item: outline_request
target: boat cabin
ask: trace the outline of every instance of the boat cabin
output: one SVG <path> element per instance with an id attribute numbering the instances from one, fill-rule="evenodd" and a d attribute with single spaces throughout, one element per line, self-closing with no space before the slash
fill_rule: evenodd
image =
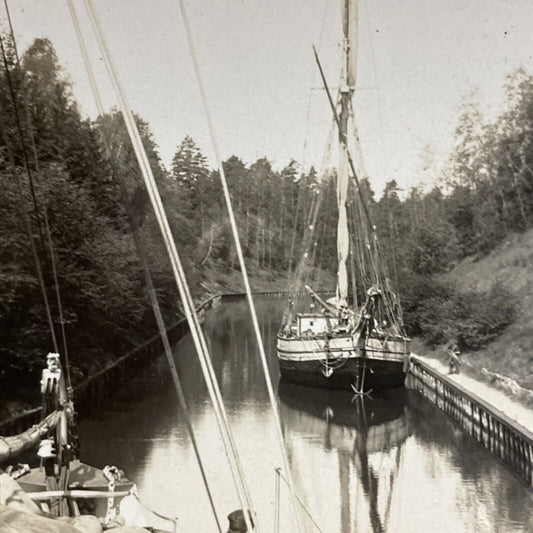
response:
<path id="1" fill-rule="evenodd" d="M 337 326 L 339 321 L 337 317 L 327 317 L 322 314 L 305 314 L 297 314 L 297 330 L 296 332 L 297 336 L 312 335 L 320 335 Z"/>

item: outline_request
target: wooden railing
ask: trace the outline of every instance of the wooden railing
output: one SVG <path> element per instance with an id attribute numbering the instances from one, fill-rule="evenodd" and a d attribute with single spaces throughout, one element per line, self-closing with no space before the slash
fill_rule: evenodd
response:
<path id="1" fill-rule="evenodd" d="M 533 469 L 533 434 L 526 428 L 475 394 L 436 371 L 419 359 L 412 357 L 406 383 L 407 387 L 417 390 L 443 411 L 456 421 L 464 431 L 485 447 L 491 451 L 525 481 L 529 487 L 533 487 L 532 473 Z"/>

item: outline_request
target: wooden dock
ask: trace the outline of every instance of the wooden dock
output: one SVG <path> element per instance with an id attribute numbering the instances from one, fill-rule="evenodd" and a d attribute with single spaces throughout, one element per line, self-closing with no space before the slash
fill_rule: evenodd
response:
<path id="1" fill-rule="evenodd" d="M 529 487 L 533 489 L 533 414 L 532 410 L 513 400 L 503 393 L 484 383 L 463 374 L 448 375 L 448 367 L 437 360 L 412 355 L 406 382 L 407 387 L 418 391 L 458 423 L 464 431 L 493 453 L 521 478 Z"/>

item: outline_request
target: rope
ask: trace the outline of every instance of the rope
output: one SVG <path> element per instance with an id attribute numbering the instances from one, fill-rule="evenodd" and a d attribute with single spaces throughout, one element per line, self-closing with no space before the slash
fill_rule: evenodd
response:
<path id="1" fill-rule="evenodd" d="M 187 36 L 198 85 L 216 158 L 233 235 L 250 311 L 269 397 L 275 422 L 277 435 L 285 467 L 288 473 L 294 516 L 297 532 L 302 530 L 300 522 L 295 492 L 291 477 L 288 457 L 285 447 L 276 397 L 273 389 L 261 333 L 256 313 L 241 245 L 226 178 L 219 150 L 213 122 L 210 112 L 199 64 L 185 7 L 184 0 L 179 0 L 180 7 Z M 245 517 L 249 514 L 244 512 Z"/>
<path id="2" fill-rule="evenodd" d="M 216 509 L 192 425 L 188 408 L 180 378 L 174 360 L 166 329 L 146 257 L 146 253 L 135 224 L 127 189 L 122 175 L 116 170 L 114 161 L 109 157 L 115 176 L 124 199 L 131 231 L 141 264 L 150 300 L 164 348 L 165 355 L 168 362 L 181 409 L 183 413 L 186 425 L 204 484 L 219 533 L 222 533 L 222 527 Z M 103 116 L 104 112 L 98 88 L 88 56 L 83 36 L 72 0 L 67 0 L 72 21 L 75 28 L 84 63 L 93 93 L 99 115 Z M 104 144 L 107 148 L 110 156 L 111 146 L 109 131 L 105 130 Z M 149 510 L 159 516 L 155 511 Z"/>
<path id="3" fill-rule="evenodd" d="M 289 255 L 289 281 L 288 285 L 290 286 L 292 275 L 292 267 L 294 255 L 294 250 L 297 234 L 297 227 L 300 204 L 300 200 L 305 187 L 301 187 L 300 183 L 297 199 L 296 212 L 294 219 L 293 230 Z M 313 89 L 310 87 L 309 92 L 304 133 L 304 143 L 303 145 L 301 162 L 302 176 L 303 177 L 305 170 L 305 159 L 308 139 L 308 135 L 311 113 Z M 327 18 L 328 6 L 329 0 L 325 0 L 324 5 L 324 10 L 321 23 L 318 48 L 320 48 Z M 313 68 L 311 78 L 313 81 L 317 73 Z"/>
<path id="4" fill-rule="evenodd" d="M 313 524 L 316 529 L 321 533 L 322 533 L 322 531 L 320 527 L 314 519 L 311 513 L 305 504 L 298 495 L 296 497 L 298 501 L 298 502 L 305 512 Z M 276 468 L 276 472 L 280 479 L 282 479 L 285 483 L 285 484 L 289 485 L 289 482 L 282 473 L 280 468 Z"/>
<path id="5" fill-rule="evenodd" d="M 162 514 L 156 511 L 145 504 L 141 501 L 138 494 L 136 490 L 132 490 L 129 494 L 133 495 L 141 506 L 152 514 L 161 519 L 173 523 L 175 528 L 177 527 L 178 519 L 177 517 L 172 518 Z"/>
<path id="6" fill-rule="evenodd" d="M 118 469 L 114 466 L 105 466 L 102 472 L 104 476 L 108 481 L 108 488 L 107 509 L 106 514 L 104 518 L 104 524 L 108 525 L 112 521 L 116 518 L 117 514 L 117 510 L 115 504 L 115 482 L 118 477 Z"/>
<path id="7" fill-rule="evenodd" d="M 72 0 L 67 0 L 69 11 L 74 28 L 84 64 L 91 88 L 97 109 L 99 115 L 103 117 L 104 111 L 100 93 L 99 91 L 88 55 L 87 50 L 79 22 Z"/>
<path id="8" fill-rule="evenodd" d="M 98 491 L 82 489 L 75 490 L 55 490 L 36 492 L 27 492 L 24 494 L 33 500 L 46 500 L 63 497 L 77 499 L 103 499 L 123 497 L 134 494 L 131 490 L 123 491 Z"/>
<path id="9" fill-rule="evenodd" d="M 291 280 L 294 251 L 297 233 L 298 221 L 300 209 L 301 199 L 304 193 L 304 188 L 301 182 L 304 178 L 302 171 L 298 185 L 298 191 L 297 198 L 296 207 L 293 224 L 291 242 L 289 254 L 289 272 L 288 279 Z M 305 212 L 304 215 L 303 213 L 305 223 Z"/>
<path id="10" fill-rule="evenodd" d="M 25 144 L 19 111 L 11 74 L 8 67 L 8 63 L 3 43 L 3 40 L 0 35 L 0 43 L 4 64 L 5 72 L 11 99 L 12 101 L 16 120 L 17 132 L 19 136 L 21 144 L 25 169 L 28 176 L 34 209 L 36 214 L 37 220 L 39 223 L 39 211 L 34 184 L 33 176 L 30 169 L 26 146 Z M 42 246 L 44 250 L 44 240 L 40 224 L 38 225 Z"/>
<path id="11" fill-rule="evenodd" d="M 304 231 L 302 250 L 302 255 L 295 272 L 289 271 L 289 292 L 299 294 L 305 284 L 309 284 L 309 277 L 311 274 L 309 271 L 305 272 L 308 265 L 315 265 L 314 260 L 316 252 L 316 243 L 313 238 L 317 232 L 317 226 L 318 216 L 324 197 L 319 191 L 312 191 L 313 196 L 308 214 Z M 332 120 L 327 137 L 319 174 L 320 178 L 319 183 L 324 187 L 324 179 L 329 162 L 335 122 Z M 286 319 L 280 328 L 284 329 L 292 321 L 292 312 L 286 313 Z M 304 296 L 297 297 L 295 304 L 300 305 L 308 291 L 305 291 Z M 312 256 L 312 260 L 308 261 L 312 246 L 313 244 Z M 304 279 L 304 273 L 306 274 Z"/>
<path id="12" fill-rule="evenodd" d="M 307 106 L 306 120 L 304 134 L 304 143 L 303 145 L 301 162 L 302 172 L 305 168 L 305 159 L 307 146 L 309 125 L 310 121 L 312 97 L 313 91 L 312 87 L 316 76 L 316 71 L 313 66 L 310 78 L 312 81 L 311 86 L 309 90 L 309 94 Z M 324 0 L 324 4 L 320 28 L 318 44 L 317 48 L 320 50 L 323 38 L 324 31 L 327 19 L 329 3 L 329 0 Z"/>
<path id="13" fill-rule="evenodd" d="M 367 32 L 367 39 L 369 44 L 370 58 L 370 63 L 372 71 L 374 75 L 374 82 L 376 86 L 378 120 L 378 133 L 380 138 L 381 150 L 385 152 L 385 143 L 383 134 L 384 128 L 384 124 L 382 110 L 382 101 L 380 87 L 376 65 L 373 30 L 371 31 L 372 26 L 370 23 L 370 19 L 368 2 L 363 0 L 364 10 L 363 10 L 366 23 L 365 25 Z M 382 173 L 383 171 L 383 166 L 381 163 L 381 158 L 379 158 L 378 163 L 381 168 Z"/>
<path id="14" fill-rule="evenodd" d="M 208 348 L 193 303 L 182 266 L 149 162 L 130 108 L 127 104 L 125 94 L 116 72 L 91 0 L 85 0 L 85 5 L 120 106 L 125 122 L 155 213 L 169 256 L 174 276 L 179 290 L 187 320 L 198 355 L 209 393 L 213 403 L 215 413 L 230 466 L 238 497 L 242 508 L 254 512 L 243 475 L 237 451 L 232 436 L 217 380 L 211 362 Z M 254 531 L 248 512 L 244 514 L 248 529 Z M 256 524 L 255 531 L 260 530 Z"/>
<path id="15" fill-rule="evenodd" d="M 123 491 L 110 490 L 106 491 L 98 490 L 87 490 L 83 489 L 75 490 L 57 490 L 34 492 L 27 492 L 26 495 L 32 500 L 40 501 L 55 498 L 90 499 L 112 499 L 133 496 L 143 508 L 152 514 L 163 520 L 177 524 L 178 518 L 169 517 L 158 512 L 148 506 L 142 502 L 135 488 Z"/>
<path id="16" fill-rule="evenodd" d="M 306 268 L 310 265 L 314 265 L 314 259 L 316 251 L 316 242 L 313 238 L 317 232 L 318 213 L 319 214 L 323 199 L 323 195 L 314 193 L 307 223 L 304 232 L 302 251 L 302 257 L 294 273 L 289 273 L 289 290 L 291 294 L 300 294 L 304 285 L 309 284 L 309 278 L 311 275 L 310 269 Z M 292 313 L 288 312 L 285 324 L 282 324 L 282 328 L 290 323 L 292 319 Z M 304 295 L 296 298 L 298 305 L 307 296 L 307 290 Z M 311 260 L 308 259 L 311 253 Z"/>
<path id="17" fill-rule="evenodd" d="M 279 533 L 280 519 L 280 503 L 281 497 L 280 488 L 281 490 L 280 483 L 280 469 L 276 467 L 275 494 L 275 508 L 274 529 L 274 533 Z"/>
<path id="18" fill-rule="evenodd" d="M 20 196 L 21 209 L 24 222 L 29 238 L 38 278 L 40 285 L 53 344 L 55 352 L 59 352 L 52 317 L 41 266 L 31 227 L 31 221 L 24 205 L 21 181 L 19 178 L 18 185 Z M 22 145 L 26 173 L 28 178 L 35 211 L 38 223 L 38 208 L 31 173 L 28 162 L 16 99 L 9 70 L 2 36 L 0 35 L 0 45 L 6 77 L 15 113 L 18 131 Z M 2 120 L 2 130 L 8 153 L 8 158 L 16 174 L 16 168 L 13 154 L 9 147 L 6 128 Z M 44 249 L 42 233 L 38 224 L 39 231 L 41 239 L 41 244 Z"/>

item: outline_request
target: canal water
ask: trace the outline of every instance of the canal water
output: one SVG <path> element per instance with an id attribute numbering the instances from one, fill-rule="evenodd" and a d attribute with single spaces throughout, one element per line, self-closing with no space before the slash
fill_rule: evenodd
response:
<path id="1" fill-rule="evenodd" d="M 533 532 L 533 494 L 488 451 L 462 432 L 452 421 L 415 392 L 395 390 L 362 402 L 350 393 L 326 391 L 279 383 L 274 344 L 284 302 L 258 299 L 257 308 L 270 367 L 278 395 L 282 425 L 296 489 L 324 533 L 430 532 L 435 533 Z M 142 501 L 163 514 L 179 517 L 179 532 L 216 532 L 207 497 L 171 382 L 164 379 L 165 369 L 155 366 L 119 390 L 101 412 L 93 414 L 81 424 L 82 460 L 101 467 L 110 463 L 120 467 L 137 483 Z M 246 302 L 225 303 L 208 313 L 204 326 L 226 407 L 262 532 L 274 532 L 275 468 L 283 466 Z M 175 357 L 185 390 L 195 431 L 223 527 L 227 525 L 226 515 L 239 506 L 197 357 L 189 337 L 175 345 Z M 280 531 L 293 533 L 288 491 L 282 481 Z M 305 517 L 305 532 L 317 531 Z"/>

